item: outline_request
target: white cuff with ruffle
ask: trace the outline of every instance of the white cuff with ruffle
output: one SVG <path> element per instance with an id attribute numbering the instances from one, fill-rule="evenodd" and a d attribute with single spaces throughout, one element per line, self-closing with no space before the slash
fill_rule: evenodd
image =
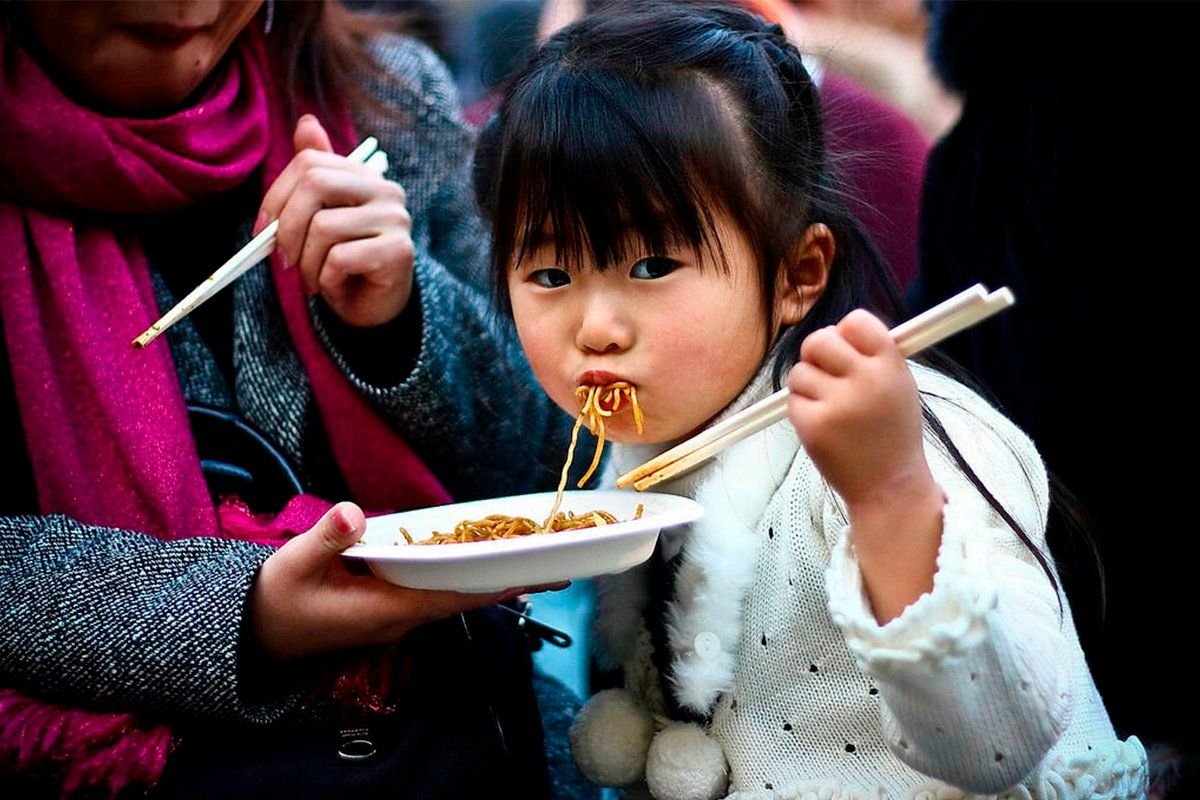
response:
<path id="1" fill-rule="evenodd" d="M 919 661 L 937 667 L 943 660 L 962 656 L 987 636 L 986 616 L 997 604 L 997 591 L 987 565 L 986 542 L 979 541 L 978 533 L 983 512 L 977 503 L 951 500 L 944 505 L 942 534 L 933 589 L 909 605 L 900 615 L 882 626 L 877 622 L 864 589 L 861 571 L 846 527 L 832 553 L 826 576 L 829 610 L 835 623 L 843 630 L 848 646 L 863 669 L 882 676 L 896 668 L 907 669 Z"/>

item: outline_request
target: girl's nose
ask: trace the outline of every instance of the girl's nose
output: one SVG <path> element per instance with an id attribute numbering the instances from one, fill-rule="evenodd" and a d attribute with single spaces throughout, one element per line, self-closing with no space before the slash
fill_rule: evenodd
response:
<path id="1" fill-rule="evenodd" d="M 589 298 L 584 308 L 576 338 L 576 344 L 581 350 L 591 353 L 602 353 L 617 352 L 627 349 L 633 342 L 633 328 L 628 322 L 617 298 L 603 295 L 598 295 Z"/>

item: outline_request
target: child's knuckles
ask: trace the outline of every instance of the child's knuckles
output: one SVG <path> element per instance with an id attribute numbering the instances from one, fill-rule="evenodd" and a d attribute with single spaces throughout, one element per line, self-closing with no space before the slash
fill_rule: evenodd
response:
<path id="1" fill-rule="evenodd" d="M 802 387 L 806 376 L 811 367 L 809 363 L 802 361 L 796 364 L 789 370 L 788 377 L 788 388 L 795 392 Z"/>
<path id="2" fill-rule="evenodd" d="M 837 334 L 832 328 L 826 327 L 814 331 L 808 335 L 802 343 L 800 352 L 802 360 L 809 361 L 817 359 L 830 345 Z"/>

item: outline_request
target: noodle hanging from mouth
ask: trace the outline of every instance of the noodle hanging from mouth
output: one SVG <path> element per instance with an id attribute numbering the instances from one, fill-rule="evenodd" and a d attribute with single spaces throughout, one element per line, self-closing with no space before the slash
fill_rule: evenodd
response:
<path id="1" fill-rule="evenodd" d="M 627 399 L 633 415 L 637 434 L 642 434 L 644 418 L 637 398 L 636 387 L 630 383 L 622 381 L 602 386 L 580 386 L 575 389 L 576 396 L 583 402 L 574 426 L 566 460 L 562 469 L 554 503 L 542 529 L 548 529 L 558 513 L 577 442 L 580 427 L 586 421 L 590 432 L 597 436 L 597 444 L 591 464 L 577 483 L 577 488 L 582 488 L 593 474 L 600 463 L 606 438 L 605 419 L 620 410 L 623 399 Z"/>
<path id="2" fill-rule="evenodd" d="M 581 409 L 573 427 L 567 454 L 561 473 L 553 505 L 545 521 L 540 525 L 530 518 L 493 515 L 477 520 L 465 520 L 457 525 L 452 533 L 435 532 L 427 539 L 415 543 L 407 530 L 400 528 L 401 533 L 409 544 L 438 544 L 483 541 L 594 527 L 619 522 L 612 514 L 604 511 L 592 511 L 577 515 L 559 512 L 580 429 L 584 423 L 598 439 L 592 462 L 576 484 L 581 489 L 592 476 L 600 463 L 606 438 L 605 419 L 628 406 L 633 416 L 637 434 L 643 433 L 644 417 L 637 399 L 636 387 L 625 380 L 605 385 L 580 385 L 575 392 L 581 403 Z M 633 519 L 640 519 L 644 508 L 640 504 Z"/>

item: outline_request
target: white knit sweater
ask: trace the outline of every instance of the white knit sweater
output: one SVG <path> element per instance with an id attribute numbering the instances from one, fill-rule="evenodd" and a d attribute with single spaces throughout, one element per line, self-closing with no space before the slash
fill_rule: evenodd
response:
<path id="1" fill-rule="evenodd" d="M 697 498 L 706 508 L 706 518 L 681 532 L 664 532 L 665 557 L 684 551 L 667 619 L 673 667 L 672 693 L 680 705 L 712 716 L 706 733 L 719 744 L 727 762 L 727 792 L 738 798 L 908 798 L 924 800 L 998 796 L 1006 798 L 1142 798 L 1147 780 L 1145 751 L 1136 738 L 1117 740 L 1087 667 L 1065 597 L 1055 590 L 1034 557 L 963 475 L 937 441 L 927 434 L 927 458 L 947 501 L 934 588 L 886 625 L 877 624 L 867 601 L 841 505 L 805 454 L 786 420 L 728 450 L 708 466 L 660 489 Z M 1042 549 L 1049 494 L 1044 464 L 1026 436 L 973 392 L 937 372 L 913 365 L 922 394 L 978 476 Z M 667 724 L 643 617 L 648 569 L 601 579 L 597 629 L 603 650 L 625 667 L 627 689 L 654 714 L 656 731 Z M 615 450 L 613 470 L 619 472 L 644 460 L 652 449 L 626 445 Z M 730 409 L 730 414 L 770 391 L 764 373 Z"/>

